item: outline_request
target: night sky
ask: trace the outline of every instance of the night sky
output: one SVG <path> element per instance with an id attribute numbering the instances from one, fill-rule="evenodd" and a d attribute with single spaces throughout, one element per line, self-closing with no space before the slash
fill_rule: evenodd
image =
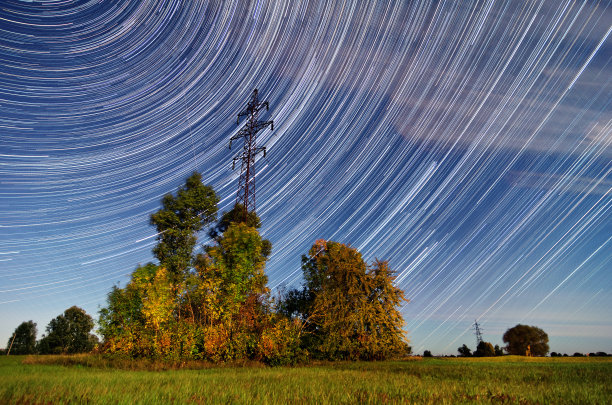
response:
<path id="1" fill-rule="evenodd" d="M 472 325 L 477 318 L 486 341 L 502 345 L 503 331 L 519 323 L 539 326 L 549 334 L 551 352 L 612 351 L 612 1 L 310 1 L 0 1 L 0 6 L 0 348 L 21 321 L 35 320 L 40 336 L 50 320 L 74 304 L 96 317 L 113 285 L 124 286 L 137 265 L 152 261 L 156 234 L 148 219 L 165 193 L 174 192 L 195 169 L 221 198 L 220 211 L 229 209 L 236 199 L 239 172 L 230 163 L 241 147 L 228 149 L 229 138 L 237 132 L 236 114 L 244 109 L 254 87 L 271 108 L 260 117 L 276 124 L 258 134 L 258 144 L 269 152 L 257 160 L 257 212 L 263 223 L 260 233 L 274 244 L 266 270 L 271 288 L 301 285 L 300 258 L 318 238 L 332 239 L 358 248 L 366 260 L 385 259 L 397 273 L 397 283 L 412 301 L 401 308 L 415 353 L 454 354 L 463 343 L 476 349 Z"/>

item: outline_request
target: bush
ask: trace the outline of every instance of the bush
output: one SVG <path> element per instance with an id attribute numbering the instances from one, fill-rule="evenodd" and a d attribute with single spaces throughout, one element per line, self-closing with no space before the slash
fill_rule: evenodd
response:
<path id="1" fill-rule="evenodd" d="M 289 365 L 293 365 L 307 361 L 308 356 L 306 351 L 300 348 L 300 338 L 301 322 L 281 317 L 262 332 L 258 349 L 261 360 L 265 363 L 272 366 Z"/>

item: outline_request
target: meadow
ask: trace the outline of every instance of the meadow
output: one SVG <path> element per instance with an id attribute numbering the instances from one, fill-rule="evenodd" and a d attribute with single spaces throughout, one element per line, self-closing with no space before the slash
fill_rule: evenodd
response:
<path id="1" fill-rule="evenodd" d="M 267 367 L 254 363 L 219 366 L 203 363 L 170 364 L 125 360 L 109 360 L 99 356 L 82 355 L 74 356 L 0 356 L 0 403 L 35 404 L 60 403 L 114 404 L 131 403 L 270 403 L 518 403 L 522 404 L 561 403 L 612 403 L 612 358 L 529 358 L 510 356 L 494 358 L 411 358 L 403 361 L 319 363 L 296 367 Z"/>

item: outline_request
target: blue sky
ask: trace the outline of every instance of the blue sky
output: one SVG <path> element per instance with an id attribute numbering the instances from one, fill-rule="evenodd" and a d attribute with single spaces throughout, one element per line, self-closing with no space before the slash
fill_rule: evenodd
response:
<path id="1" fill-rule="evenodd" d="M 293 2 L 153 1 L 149 2 L 45 1 L 33 2 L 6 0 L 0 10 L 0 347 L 20 322 L 34 319 L 41 335 L 49 320 L 75 304 L 96 316 L 113 284 L 125 285 L 133 268 L 152 260 L 155 232 L 147 220 L 165 193 L 172 192 L 196 169 L 221 197 L 221 211 L 235 202 L 239 172 L 232 170 L 228 139 L 239 130 L 234 119 L 256 87 L 271 109 L 262 118 L 275 120 L 275 129 L 260 132 L 258 141 L 269 153 L 257 162 L 257 214 L 263 219 L 262 235 L 273 242 L 273 253 L 266 269 L 271 287 L 296 286 L 301 282 L 300 257 L 317 238 L 331 239 L 357 247 L 367 260 L 387 259 L 411 302 L 402 308 L 414 351 L 452 354 L 464 343 L 475 347 L 471 326 L 476 318 L 484 330 L 484 339 L 498 345 L 505 330 L 519 323 L 537 325 L 549 333 L 552 352 L 612 351 L 612 5 L 610 1 L 454 2 Z"/>

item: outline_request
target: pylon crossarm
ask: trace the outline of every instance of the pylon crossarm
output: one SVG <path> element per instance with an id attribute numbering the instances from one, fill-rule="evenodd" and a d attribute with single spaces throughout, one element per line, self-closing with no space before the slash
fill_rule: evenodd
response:
<path id="1" fill-rule="evenodd" d="M 255 155 L 261 152 L 263 152 L 263 156 L 265 159 L 266 155 L 266 147 L 258 147 L 260 148 L 256 148 L 254 152 Z"/>
<path id="2" fill-rule="evenodd" d="M 231 149 L 232 141 L 245 137 L 249 135 L 248 128 L 244 127 L 240 129 L 241 130 L 230 138 L 229 147 L 229 149 Z"/>
<path id="3" fill-rule="evenodd" d="M 237 126 L 240 122 L 240 118 L 244 116 L 250 115 L 253 112 L 251 111 L 250 110 L 250 105 L 248 108 L 237 114 L 238 119 L 237 122 Z"/>
<path id="4" fill-rule="evenodd" d="M 269 110 L 269 106 L 267 101 L 262 103 L 261 103 L 255 107 L 253 112 L 256 113 L 257 113 L 263 109 L 265 107 L 266 110 Z"/>
<path id="5" fill-rule="evenodd" d="M 272 127 L 271 129 L 273 129 L 273 125 L 273 121 L 258 121 L 254 123 L 253 127 L 253 131 L 256 132 L 268 126 L 269 125 L 271 125 Z"/>

